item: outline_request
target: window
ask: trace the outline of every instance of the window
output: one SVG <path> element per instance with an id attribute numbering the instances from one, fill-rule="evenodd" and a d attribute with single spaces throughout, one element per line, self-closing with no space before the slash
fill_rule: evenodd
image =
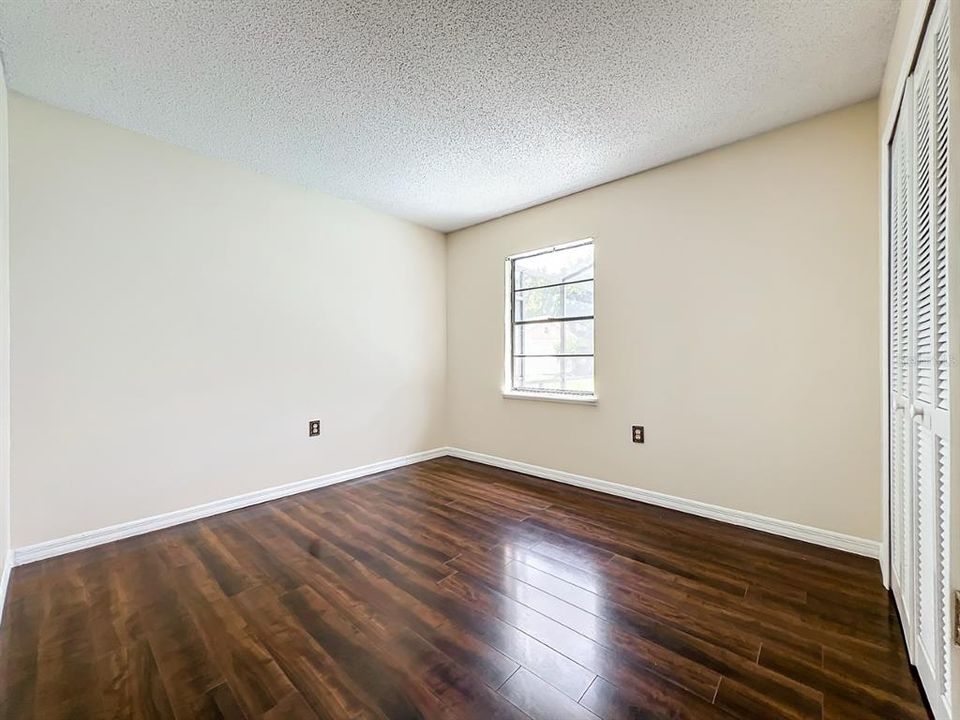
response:
<path id="1" fill-rule="evenodd" d="M 506 393 L 565 397 L 571 399 L 593 399 L 595 392 L 594 369 L 594 245 L 591 239 L 507 257 L 507 324 Z"/>

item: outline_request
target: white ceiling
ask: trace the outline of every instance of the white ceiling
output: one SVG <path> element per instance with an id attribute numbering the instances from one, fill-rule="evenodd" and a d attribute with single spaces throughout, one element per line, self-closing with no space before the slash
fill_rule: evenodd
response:
<path id="1" fill-rule="evenodd" d="M 460 228 L 876 95 L 899 4 L 898 0 L 344 0 L 4 0 L 0 5 L 0 45 L 10 86 L 29 96 L 327 192 L 444 231 Z"/>

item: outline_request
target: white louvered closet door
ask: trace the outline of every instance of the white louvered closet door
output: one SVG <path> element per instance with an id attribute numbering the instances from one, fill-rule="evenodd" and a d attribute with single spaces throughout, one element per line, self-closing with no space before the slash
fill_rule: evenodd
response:
<path id="1" fill-rule="evenodd" d="M 913 338 L 915 342 L 913 404 L 916 501 L 916 639 L 915 662 L 932 708 L 939 719 L 952 716 L 949 682 L 952 632 L 949 561 L 949 537 L 950 432 L 947 253 L 947 202 L 949 37 L 945 2 L 937 6 L 922 47 L 913 80 L 915 173 L 914 296 Z"/>
<path id="2" fill-rule="evenodd" d="M 911 658 L 915 649 L 913 628 L 915 624 L 915 527 L 913 469 L 912 375 L 911 311 L 913 287 L 911 265 L 913 237 L 913 166 L 912 103 L 906 103 L 902 109 L 890 150 L 890 313 L 889 317 L 890 335 L 890 468 L 891 580 Z M 907 93 L 912 93 L 912 80 L 908 78 Z"/>
<path id="3" fill-rule="evenodd" d="M 950 88 L 949 3 L 941 0 L 934 9 L 912 76 L 907 83 L 897 129 L 891 146 L 890 229 L 891 526 L 892 582 L 910 652 L 936 719 L 952 719 L 951 677 L 953 652 L 951 607 L 950 502 L 951 468 L 950 315 L 948 238 L 949 234 L 949 92 Z"/>

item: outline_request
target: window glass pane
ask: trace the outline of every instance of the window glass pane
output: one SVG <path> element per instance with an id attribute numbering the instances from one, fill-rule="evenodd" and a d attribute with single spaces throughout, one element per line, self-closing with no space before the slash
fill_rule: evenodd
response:
<path id="1" fill-rule="evenodd" d="M 527 325 L 518 325 L 514 327 L 514 355 L 552 355 L 572 353 L 593 353 L 593 319 L 573 321 L 536 323 Z"/>
<path id="2" fill-rule="evenodd" d="M 515 319 L 519 321 L 589 315 L 593 315 L 593 281 L 587 281 L 571 285 L 557 286 L 516 292 L 514 303 Z"/>
<path id="3" fill-rule="evenodd" d="M 593 277 L 593 244 L 588 244 L 565 249 L 517 259 L 513 261 L 514 279 L 514 288 L 518 289 L 565 282 L 572 280 L 589 279 Z"/>
<path id="4" fill-rule="evenodd" d="M 515 293 L 514 305 L 515 319 L 519 321 L 561 317 L 564 297 L 564 286 L 553 287 L 531 290 Z"/>
<path id="5" fill-rule="evenodd" d="M 564 307 L 564 311 L 561 317 L 594 315 L 594 283 L 591 281 L 571 285 L 563 286 L 564 296 L 563 303 Z"/>
<path id="6" fill-rule="evenodd" d="M 595 392 L 594 379 L 594 357 L 576 358 L 514 358 L 514 389 L 526 390 L 559 391 L 589 393 Z"/>

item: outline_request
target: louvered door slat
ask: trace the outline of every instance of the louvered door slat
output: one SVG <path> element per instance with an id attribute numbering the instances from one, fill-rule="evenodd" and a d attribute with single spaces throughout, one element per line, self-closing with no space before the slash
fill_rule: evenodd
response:
<path id="1" fill-rule="evenodd" d="M 934 392 L 933 370 L 934 340 L 933 323 L 934 301 L 932 259 L 930 197 L 930 163 L 931 135 L 929 98 L 931 85 L 929 67 L 920 69 L 919 65 L 914 85 L 915 93 L 915 162 L 916 174 L 914 274 L 915 278 L 914 319 L 915 397 L 925 403 L 932 403 Z"/>
<path id="2" fill-rule="evenodd" d="M 947 275 L 948 261 L 948 244 L 947 239 L 949 132 L 949 36 L 945 25 L 935 28 L 933 70 L 934 77 L 933 100 L 933 141 L 935 150 L 932 181 L 933 197 L 932 216 L 934 248 L 936 259 L 934 348 L 936 356 L 936 406 L 944 410 L 949 409 L 949 374 L 950 352 L 948 337 L 948 308 L 947 303 L 948 281 Z"/>
<path id="3" fill-rule="evenodd" d="M 912 242 L 912 217 L 911 213 L 912 171 L 913 165 L 911 148 L 912 116 L 911 105 L 901 113 L 901 120 L 897 138 L 899 145 L 897 153 L 899 159 L 898 196 L 898 241 L 897 254 L 900 271 L 897 292 L 898 296 L 899 336 L 897 340 L 901 365 L 897 382 L 898 392 L 905 398 L 911 397 L 912 367 L 910 332 L 910 254 Z"/>
<path id="4" fill-rule="evenodd" d="M 901 218 L 900 205 L 902 193 L 900 179 L 903 166 L 901 155 L 902 131 L 894 135 L 891 151 L 890 178 L 890 294 L 890 367 L 891 389 L 895 392 L 901 391 L 902 371 L 901 303 L 900 284 L 905 271 L 902 263 L 900 251 L 901 235 Z M 891 439 L 891 447 L 896 446 Z"/>
<path id="5" fill-rule="evenodd" d="M 936 580 L 937 574 L 935 564 L 938 533 L 935 526 L 935 487 L 936 481 L 933 466 L 931 431 L 921 424 L 916 427 L 915 439 L 915 476 L 917 480 L 917 509 L 918 555 L 916 567 L 919 581 L 917 586 L 918 630 L 920 643 L 923 648 L 933 647 L 936 643 L 938 606 L 936 602 Z"/>

